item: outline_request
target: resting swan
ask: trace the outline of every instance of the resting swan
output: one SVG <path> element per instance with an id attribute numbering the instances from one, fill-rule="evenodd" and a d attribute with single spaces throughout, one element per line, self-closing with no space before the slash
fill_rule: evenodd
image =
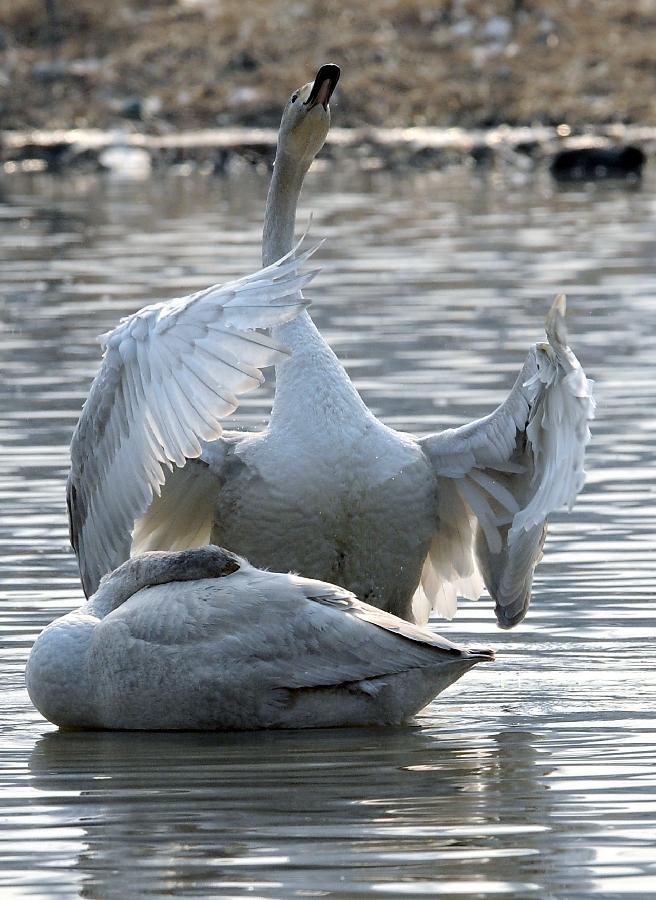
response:
<path id="1" fill-rule="evenodd" d="M 232 730 L 399 724 L 410 717 L 478 662 L 494 658 L 491 649 L 462 649 L 443 638 L 357 600 L 351 593 L 336 586 L 291 575 L 267 572 L 251 567 L 247 561 L 215 546 L 169 553 L 153 552 L 131 559 L 103 579 L 97 592 L 84 606 L 54 621 L 41 633 L 30 654 L 25 675 L 32 702 L 43 715 L 57 725 L 71 728 Z"/>
<path id="2" fill-rule="evenodd" d="M 506 400 L 490 415 L 461 427 L 423 437 L 397 432 L 383 424 L 367 409 L 346 372 L 305 311 L 272 329 L 273 340 L 289 348 L 291 357 L 277 356 L 275 399 L 268 427 L 262 433 L 222 433 L 217 418 L 227 407 L 202 386 L 200 395 L 172 369 L 158 369 L 157 402 L 170 427 L 144 438 L 131 439 L 131 452 L 117 451 L 109 422 L 122 422 L 128 436 L 144 431 L 143 418 L 155 380 L 149 346 L 149 323 L 140 324 L 141 332 L 121 333 L 121 366 L 111 360 L 112 340 L 74 436 L 68 493 L 71 534 L 87 596 L 95 592 L 101 576 L 135 554 L 150 550 L 175 550 L 213 543 L 244 555 L 257 566 L 301 574 L 342 585 L 366 602 L 410 621 L 425 622 L 432 609 L 452 618 L 458 596 L 477 598 L 485 585 L 494 599 L 499 626 L 511 627 L 523 619 L 529 605 L 534 568 L 541 557 L 548 513 L 573 503 L 584 481 L 584 452 L 593 411 L 591 385 L 566 342 L 564 298 L 559 297 L 547 318 L 547 342 L 533 346 Z M 291 251 L 297 202 L 305 173 L 326 139 L 330 121 L 329 101 L 340 73 L 335 65 L 322 66 L 314 81 L 295 91 L 284 109 L 264 221 L 263 261 L 266 266 Z M 224 375 L 196 346 L 197 334 L 182 327 L 169 331 L 180 362 L 218 383 Z M 111 394 L 103 370 L 112 370 Z"/>

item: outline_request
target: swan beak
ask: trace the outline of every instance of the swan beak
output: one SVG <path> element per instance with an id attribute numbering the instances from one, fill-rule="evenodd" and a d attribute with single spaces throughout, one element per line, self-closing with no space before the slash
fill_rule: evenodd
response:
<path id="1" fill-rule="evenodd" d="M 321 67 L 316 76 L 309 96 L 305 104 L 309 111 L 321 102 L 324 109 L 327 110 L 330 99 L 340 77 L 340 70 L 339 66 L 332 64 L 326 64 Z"/>

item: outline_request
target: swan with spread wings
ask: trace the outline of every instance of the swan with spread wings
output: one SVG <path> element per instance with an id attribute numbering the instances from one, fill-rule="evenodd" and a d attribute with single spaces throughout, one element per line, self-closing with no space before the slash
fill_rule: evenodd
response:
<path id="1" fill-rule="evenodd" d="M 513 627 L 528 610 L 534 569 L 541 556 L 549 513 L 573 503 L 584 482 L 584 454 L 594 407 L 590 383 L 566 341 L 564 297 L 558 297 L 547 318 L 547 342 L 533 345 L 508 396 L 492 414 L 461 427 L 421 437 L 391 430 L 368 410 L 344 369 L 301 305 L 274 321 L 248 312 L 223 322 L 218 360 L 205 349 L 207 322 L 187 323 L 185 307 L 163 325 L 143 314 L 108 338 L 104 367 L 93 386 L 73 441 L 68 493 L 72 541 L 78 556 L 86 595 L 93 594 L 101 577 L 132 555 L 151 550 L 181 550 L 212 542 L 247 557 L 254 566 L 295 572 L 345 587 L 364 601 L 412 622 L 425 622 L 432 610 L 451 618 L 458 596 L 478 597 L 485 585 L 493 598 L 500 627 Z M 263 262 L 268 267 L 282 256 L 290 268 L 297 202 L 306 171 L 324 143 L 330 124 L 329 102 L 340 74 L 336 65 L 325 65 L 313 81 L 293 92 L 284 109 L 264 221 Z M 234 394 L 259 382 L 249 366 L 276 364 L 276 392 L 268 428 L 258 433 L 221 432 L 216 418 L 235 407 Z M 231 329 L 271 326 L 270 339 L 254 331 L 246 341 Z M 203 316 L 221 299 L 209 293 L 203 300 Z M 296 289 L 309 276 L 294 275 Z"/>

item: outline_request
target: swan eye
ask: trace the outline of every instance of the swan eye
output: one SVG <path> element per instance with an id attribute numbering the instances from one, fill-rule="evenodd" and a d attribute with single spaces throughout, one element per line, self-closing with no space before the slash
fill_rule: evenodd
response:
<path id="1" fill-rule="evenodd" d="M 298 98 L 298 94 L 294 94 L 291 98 L 291 103 L 295 103 Z"/>

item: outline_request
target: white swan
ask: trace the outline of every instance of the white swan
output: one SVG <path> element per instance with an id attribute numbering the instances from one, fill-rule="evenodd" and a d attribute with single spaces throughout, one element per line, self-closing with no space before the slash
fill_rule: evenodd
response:
<path id="1" fill-rule="evenodd" d="M 212 543 L 230 548 L 262 567 L 295 572 L 345 586 L 363 600 L 410 621 L 425 622 L 432 608 L 450 618 L 455 612 L 457 595 L 478 598 L 485 583 L 496 604 L 497 621 L 510 628 L 525 616 L 529 603 L 534 569 L 541 555 L 548 513 L 565 505 L 571 506 L 584 481 L 583 461 L 593 409 L 591 385 L 566 342 L 563 298 L 558 298 L 547 320 L 548 344 L 533 345 L 507 399 L 489 416 L 461 427 L 420 438 L 389 429 L 368 410 L 336 357 L 305 312 L 273 329 L 273 336 L 292 350 L 291 357 L 277 362 L 275 400 L 268 428 L 260 434 L 228 433 L 200 448 L 189 435 L 208 439 L 196 394 L 163 378 L 162 409 L 168 400 L 169 432 L 117 456 L 103 437 L 103 416 L 110 414 L 140 428 L 138 410 L 116 373 L 113 398 L 95 382 L 73 441 L 69 496 L 71 531 L 87 596 L 95 591 L 100 577 L 132 554 L 155 549 L 172 550 Z M 264 222 L 263 259 L 265 265 L 291 251 L 297 202 L 305 173 L 325 140 L 330 120 L 328 102 L 340 74 L 337 66 L 321 67 L 314 82 L 294 92 L 284 110 Z M 212 360 L 192 356 L 184 329 L 170 331 L 178 342 L 179 358 L 199 372 L 212 373 Z M 146 341 L 139 344 L 134 379 L 146 379 L 152 366 Z M 154 503 L 146 503 L 164 478 L 162 460 L 176 463 Z M 184 440 L 177 439 L 177 419 L 183 423 Z"/>
<path id="2" fill-rule="evenodd" d="M 329 584 L 290 575 L 265 572 L 216 546 L 187 551 L 149 553 L 129 560 L 102 581 L 97 593 L 84 606 L 52 622 L 40 635 L 31 652 L 26 670 L 27 689 L 36 708 L 55 725 L 72 728 L 229 730 L 399 724 L 417 712 L 476 663 L 494 658 L 491 649 L 461 649 L 447 640 L 357 600 L 350 592 Z"/>

